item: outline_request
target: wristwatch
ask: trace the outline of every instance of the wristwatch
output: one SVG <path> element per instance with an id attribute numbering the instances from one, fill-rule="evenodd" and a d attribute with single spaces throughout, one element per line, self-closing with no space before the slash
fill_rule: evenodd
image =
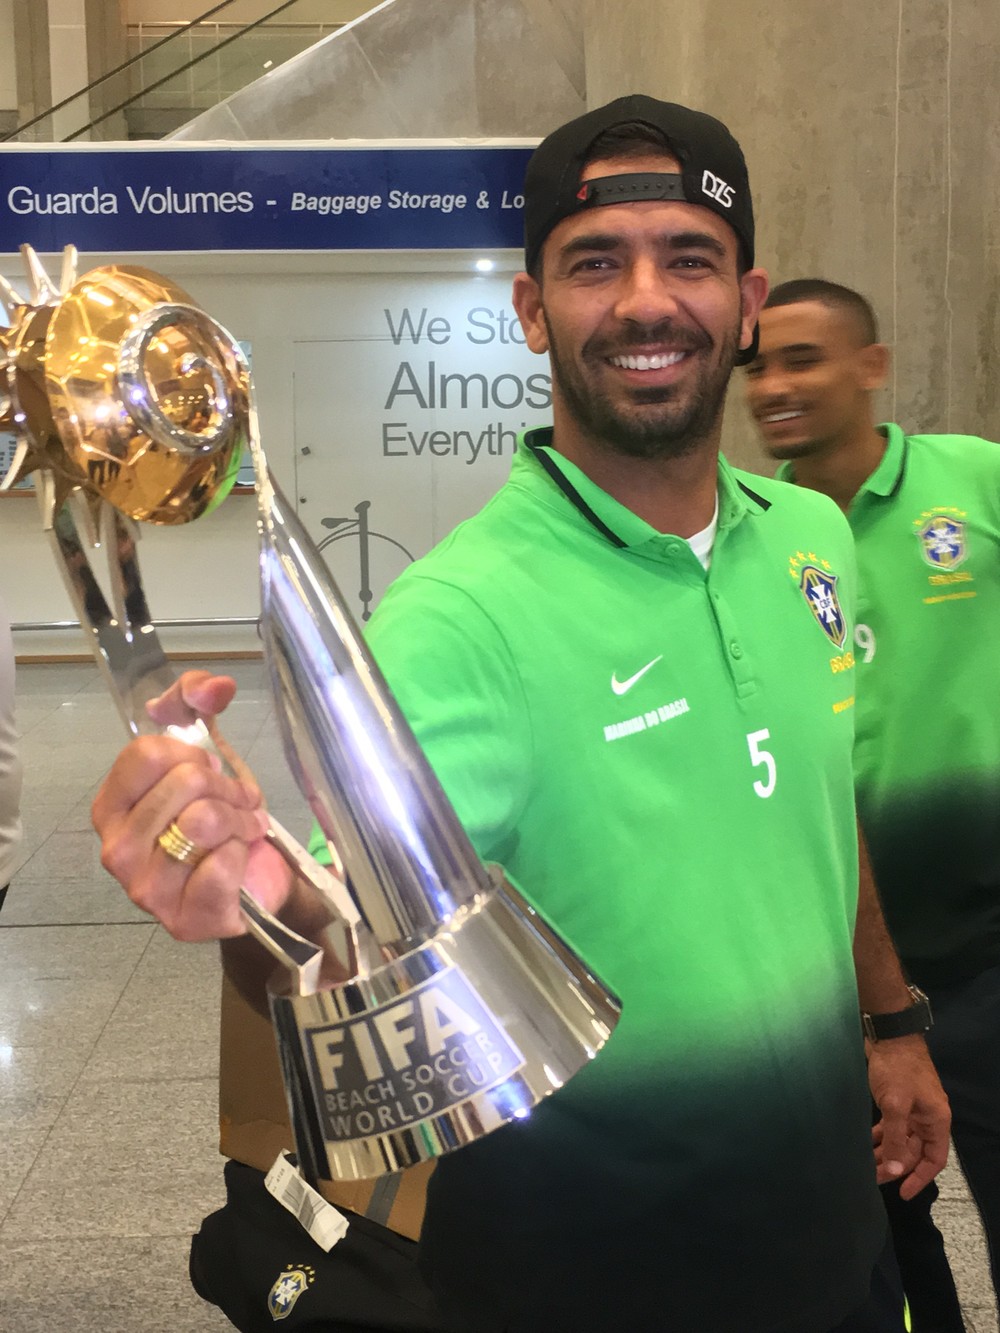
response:
<path id="1" fill-rule="evenodd" d="M 863 1011 L 861 1015 L 865 1035 L 870 1041 L 875 1042 L 925 1032 L 934 1024 L 928 996 L 914 985 L 908 985 L 907 989 L 914 1003 L 902 1010 L 888 1013 L 872 1014 Z"/>

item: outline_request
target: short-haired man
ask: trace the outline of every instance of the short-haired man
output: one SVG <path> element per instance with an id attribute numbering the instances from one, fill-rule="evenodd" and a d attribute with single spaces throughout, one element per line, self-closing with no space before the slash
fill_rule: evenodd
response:
<path id="1" fill-rule="evenodd" d="M 949 1114 L 920 1035 L 881 1042 L 868 1065 L 872 1092 L 883 1109 L 884 1140 L 873 1164 L 858 999 L 873 1014 L 908 1015 L 911 1002 L 866 876 L 856 930 L 858 859 L 851 766 L 853 557 L 846 522 L 826 499 L 737 473 L 718 457 L 723 400 L 734 362 L 749 355 L 767 278 L 754 264 L 753 215 L 741 149 L 716 119 L 638 95 L 591 112 L 554 132 L 534 153 L 525 182 L 527 272 L 515 279 L 514 300 L 529 346 L 552 361 L 554 428 L 529 432 L 500 494 L 393 585 L 369 626 L 372 650 L 482 857 L 498 861 L 623 1000 L 621 1023 L 601 1055 L 530 1117 L 440 1160 L 429 1189 L 421 1259 L 449 1329 L 491 1333 L 670 1331 L 677 1333 L 857 1333 L 901 1325 L 882 1323 L 871 1275 L 885 1238 L 875 1174 L 918 1191 L 943 1165 Z M 130 745 L 94 804 L 106 862 L 136 900 L 184 937 L 239 935 L 238 878 L 295 922 L 297 891 L 260 843 L 255 797 L 164 737 Z M 222 684 L 179 685 L 156 709 L 162 721 L 186 703 L 212 713 L 228 693 Z M 159 851 L 156 836 L 173 821 L 208 853 L 193 872 Z"/>
<path id="2" fill-rule="evenodd" d="M 747 369 L 746 396 L 768 452 L 783 463 L 778 475 L 831 496 L 847 514 L 858 546 L 859 598 L 854 650 L 859 660 L 856 763 L 859 807 L 890 929 L 909 977 L 930 996 L 935 1022 L 927 1038 L 953 1110 L 953 1138 L 986 1230 L 996 1286 L 1000 1253 L 1000 727 L 995 669 L 985 655 L 1000 617 L 1000 445 L 967 436 L 905 436 L 897 424 L 876 426 L 873 394 L 885 381 L 889 361 L 870 304 L 855 291 L 823 280 L 801 279 L 775 287 L 760 318 L 760 352 Z M 951 1333 L 964 1327 L 931 1211 L 937 1188 L 931 1186 L 906 1205 L 886 1193 L 896 1246 L 917 1332 Z"/>

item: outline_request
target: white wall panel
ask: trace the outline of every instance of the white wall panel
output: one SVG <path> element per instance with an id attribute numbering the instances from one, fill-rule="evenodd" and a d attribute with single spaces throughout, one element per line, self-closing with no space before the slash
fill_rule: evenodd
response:
<path id="1" fill-rule="evenodd" d="M 524 349 L 509 303 L 510 277 L 518 262 L 514 254 L 500 255 L 503 273 L 483 275 L 473 271 L 473 255 L 452 256 L 153 256 L 140 261 L 180 282 L 196 301 L 250 346 L 265 444 L 274 472 L 317 540 L 342 534 L 324 550 L 354 612 L 361 615 L 358 503 L 371 501 L 369 553 L 375 601 L 391 578 L 487 500 L 508 474 L 516 431 L 549 420 L 547 364 Z M 140 557 L 151 607 L 157 620 L 258 615 L 254 496 L 233 494 L 216 512 L 184 528 L 143 527 Z M 42 534 L 34 500 L 3 497 L 0 501 L 0 590 L 14 623 L 71 619 L 69 604 Z M 255 631 L 247 629 L 227 632 L 167 631 L 167 648 L 257 647 Z M 21 652 L 80 650 L 79 635 L 21 634 L 17 645 Z M 342 517 L 354 524 L 333 530 L 321 520 Z M 16 283 L 20 273 L 8 258 L 3 270 Z M 91 256 L 82 269 L 101 261 Z"/>

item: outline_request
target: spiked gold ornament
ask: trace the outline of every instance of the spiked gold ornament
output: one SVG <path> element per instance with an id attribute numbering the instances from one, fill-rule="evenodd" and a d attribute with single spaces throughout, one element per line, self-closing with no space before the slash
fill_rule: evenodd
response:
<path id="1" fill-rule="evenodd" d="M 69 497 L 79 494 L 90 511 L 96 532 L 103 500 L 128 518 L 159 524 L 185 523 L 216 507 L 233 486 L 246 440 L 244 426 L 247 386 L 196 332 L 166 324 L 139 346 L 129 337 L 132 324 L 156 305 L 192 305 L 190 297 L 178 286 L 146 269 L 117 265 L 97 268 L 78 279 L 76 248 L 66 247 L 59 282 L 53 282 L 31 246 L 21 247 L 31 292 L 24 300 L 5 279 L 0 279 L 0 301 L 10 325 L 0 336 L 0 372 L 7 394 L 0 393 L 0 426 L 15 431 L 19 443 L 0 490 L 9 490 L 31 474 L 42 474 L 37 483 L 48 527 Z M 151 414 L 156 420 L 155 434 L 148 428 Z"/>

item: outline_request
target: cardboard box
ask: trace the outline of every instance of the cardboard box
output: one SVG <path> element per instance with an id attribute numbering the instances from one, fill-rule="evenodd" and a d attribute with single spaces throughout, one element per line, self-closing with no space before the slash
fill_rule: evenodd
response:
<path id="1" fill-rule="evenodd" d="M 223 982 L 220 1036 L 220 1150 L 224 1155 L 266 1172 L 281 1152 L 294 1148 L 272 1027 L 269 1020 L 255 1010 L 224 975 Z M 423 1217 L 427 1182 L 434 1167 L 433 1161 L 400 1173 L 372 1181 L 323 1183 L 322 1192 L 335 1206 L 364 1215 L 410 1239 L 418 1239 Z"/>

